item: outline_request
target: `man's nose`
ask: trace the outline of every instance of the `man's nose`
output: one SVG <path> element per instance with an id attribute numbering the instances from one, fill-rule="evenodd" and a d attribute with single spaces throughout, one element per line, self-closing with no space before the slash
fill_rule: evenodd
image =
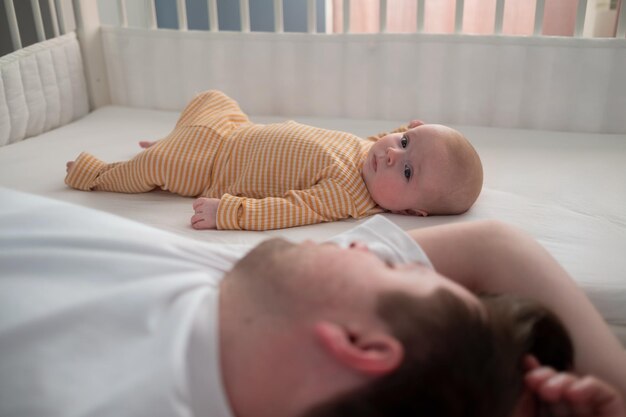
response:
<path id="1" fill-rule="evenodd" d="M 387 148 L 387 164 L 391 166 L 391 165 L 395 164 L 401 152 L 401 151 L 395 148 L 392 147 L 388 147 L 390 148 Z"/>
<path id="2" fill-rule="evenodd" d="M 369 252 L 369 249 L 367 245 L 361 242 L 357 241 L 352 241 L 349 246 L 349 248 L 353 250 L 357 250 L 362 251 Z"/>

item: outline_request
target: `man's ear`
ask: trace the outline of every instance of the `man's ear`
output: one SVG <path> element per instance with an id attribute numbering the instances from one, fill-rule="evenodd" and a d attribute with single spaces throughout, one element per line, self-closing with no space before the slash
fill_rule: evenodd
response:
<path id="1" fill-rule="evenodd" d="M 401 364 L 404 354 L 404 350 L 402 345 L 394 336 L 378 330 L 352 331 L 343 326 L 330 322 L 324 321 L 316 324 L 315 329 L 316 336 L 329 355 L 346 367 L 371 376 L 382 376 L 395 370 Z"/>

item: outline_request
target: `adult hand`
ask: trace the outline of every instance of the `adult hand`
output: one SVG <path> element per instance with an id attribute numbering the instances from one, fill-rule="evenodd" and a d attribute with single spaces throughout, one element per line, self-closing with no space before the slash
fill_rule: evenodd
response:
<path id="1" fill-rule="evenodd" d="M 193 204 L 195 214 L 191 218 L 191 224 L 194 229 L 216 229 L 217 225 L 216 222 L 217 212 L 220 200 L 215 198 L 208 198 L 202 197 L 196 199 Z"/>
<path id="2" fill-rule="evenodd" d="M 626 417 L 626 408 L 622 396 L 615 388 L 604 381 L 592 376 L 580 376 L 567 372 L 559 372 L 549 367 L 541 366 L 535 357 L 529 356 L 526 361 L 528 371 L 525 377 L 526 386 L 537 396 L 538 400 L 544 403 L 550 411 L 551 415 L 557 417 Z"/>

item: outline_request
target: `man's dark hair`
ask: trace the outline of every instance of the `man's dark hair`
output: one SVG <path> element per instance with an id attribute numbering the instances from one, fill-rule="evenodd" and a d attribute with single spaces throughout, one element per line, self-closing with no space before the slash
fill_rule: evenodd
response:
<path id="1" fill-rule="evenodd" d="M 396 371 L 377 379 L 365 386 L 344 394 L 310 410 L 304 417 L 417 417 L 509 417 L 523 389 L 523 357 L 532 353 L 543 363 L 561 369 L 570 367 L 573 361 L 573 346 L 566 331 L 556 316 L 535 302 L 511 296 L 486 296 L 480 297 L 487 313 L 483 312 L 446 290 L 439 290 L 431 296 L 420 298 L 397 292 L 380 295 L 378 302 L 378 314 L 388 325 L 393 335 L 401 341 L 405 350 L 404 359 Z"/>

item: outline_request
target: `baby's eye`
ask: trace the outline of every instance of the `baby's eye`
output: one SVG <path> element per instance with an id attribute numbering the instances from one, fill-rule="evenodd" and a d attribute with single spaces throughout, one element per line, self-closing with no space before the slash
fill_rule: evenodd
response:
<path id="1" fill-rule="evenodd" d="M 402 148 L 406 148 L 408 144 L 408 137 L 407 139 L 406 135 L 403 135 L 401 139 L 401 144 Z"/>
<path id="2" fill-rule="evenodd" d="M 404 175 L 407 180 L 411 178 L 412 170 L 410 169 L 412 168 L 407 165 L 405 165 L 404 170 Z"/>

